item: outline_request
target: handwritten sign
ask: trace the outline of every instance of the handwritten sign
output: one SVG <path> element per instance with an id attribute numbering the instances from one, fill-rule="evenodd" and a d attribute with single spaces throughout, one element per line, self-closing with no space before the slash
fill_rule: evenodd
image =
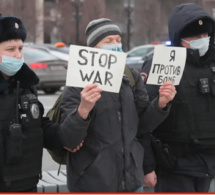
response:
<path id="1" fill-rule="evenodd" d="M 186 48 L 180 47 L 171 47 L 159 46 L 155 46 L 154 55 L 151 68 L 149 74 L 149 76 L 147 80 L 147 84 L 161 85 L 165 82 L 167 81 L 171 81 L 174 85 L 179 85 L 183 72 L 185 66 L 186 58 Z"/>
<path id="2" fill-rule="evenodd" d="M 97 83 L 100 88 L 104 91 L 107 91 L 117 93 L 119 92 L 121 84 L 124 71 L 126 58 L 126 54 L 122 52 L 118 52 L 107 50 L 81 46 L 71 45 L 70 48 L 69 60 L 67 74 L 66 85 L 76 87 L 84 87 L 89 84 L 93 83 Z"/>

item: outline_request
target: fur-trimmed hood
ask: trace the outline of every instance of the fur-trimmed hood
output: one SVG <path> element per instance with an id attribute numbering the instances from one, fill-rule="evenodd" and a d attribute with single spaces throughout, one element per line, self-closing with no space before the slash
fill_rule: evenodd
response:
<path id="1" fill-rule="evenodd" d="M 24 63 L 21 69 L 13 76 L 9 79 L 14 79 L 15 83 L 16 81 L 20 81 L 20 87 L 25 88 L 32 86 L 34 86 L 38 84 L 39 80 L 38 76 L 36 75 L 34 71 L 33 71 Z M 4 79 L 4 78 L 1 73 L 0 76 L 0 93 L 8 88 L 8 81 Z"/>

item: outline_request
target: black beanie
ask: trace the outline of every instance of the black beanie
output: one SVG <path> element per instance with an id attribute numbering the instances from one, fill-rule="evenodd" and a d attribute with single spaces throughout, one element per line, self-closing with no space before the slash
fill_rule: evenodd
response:
<path id="1" fill-rule="evenodd" d="M 101 18 L 92 21 L 87 25 L 86 29 L 87 45 L 87 46 L 94 47 L 100 41 L 107 36 L 112 35 L 120 35 L 121 37 L 121 31 L 119 27 L 109 19 L 107 18 Z"/>
<path id="2" fill-rule="evenodd" d="M 200 19 L 198 20 L 197 20 L 189 24 L 182 30 L 181 34 L 181 38 L 191 37 L 206 33 L 211 34 L 213 31 L 214 25 L 211 20 L 207 19 Z"/>
<path id="3" fill-rule="evenodd" d="M 21 39 L 24 43 L 24 41 L 26 37 L 26 31 L 24 26 L 22 22 L 19 18 L 15 17 L 8 17 L 0 16 L 0 43 L 5 41 L 17 39 Z"/>

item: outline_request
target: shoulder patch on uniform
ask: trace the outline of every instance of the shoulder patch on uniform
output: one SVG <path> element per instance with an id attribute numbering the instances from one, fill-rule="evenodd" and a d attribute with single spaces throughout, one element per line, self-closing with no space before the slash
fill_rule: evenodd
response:
<path id="1" fill-rule="evenodd" d="M 147 73 L 143 72 L 141 72 L 140 75 L 142 79 L 144 82 L 145 83 L 147 79 L 148 76 Z"/>

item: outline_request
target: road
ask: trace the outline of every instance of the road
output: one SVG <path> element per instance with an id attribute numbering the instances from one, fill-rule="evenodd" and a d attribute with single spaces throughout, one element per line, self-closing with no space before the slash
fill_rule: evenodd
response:
<path id="1" fill-rule="evenodd" d="M 60 91 L 53 95 L 45 95 L 42 91 L 38 91 L 38 96 L 39 100 L 43 103 L 45 111 L 44 116 L 45 116 L 48 111 L 54 104 L 56 100 L 61 93 Z M 45 148 L 43 151 L 43 152 L 42 171 L 54 170 L 58 170 L 59 166 L 60 165 L 54 162 L 49 154 Z M 61 168 L 62 170 L 67 168 L 64 166 L 66 165 L 62 165 Z"/>

